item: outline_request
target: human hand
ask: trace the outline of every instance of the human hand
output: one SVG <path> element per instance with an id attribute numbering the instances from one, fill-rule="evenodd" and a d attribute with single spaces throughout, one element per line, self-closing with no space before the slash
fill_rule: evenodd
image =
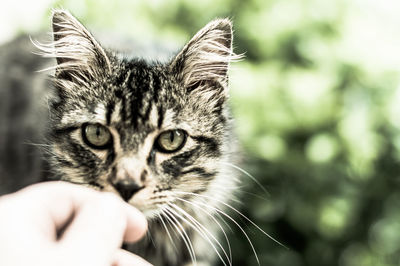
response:
<path id="1" fill-rule="evenodd" d="M 12 194 L 0 197 L 0 265 L 5 266 L 37 265 L 44 266 L 64 265 L 83 266 L 120 266 L 124 265 L 147 266 L 151 264 L 137 256 L 120 248 L 123 242 L 133 242 L 139 240 L 144 234 L 147 228 L 146 218 L 136 209 L 112 194 L 99 192 L 80 186 L 62 182 L 48 182 L 31 186 Z"/>

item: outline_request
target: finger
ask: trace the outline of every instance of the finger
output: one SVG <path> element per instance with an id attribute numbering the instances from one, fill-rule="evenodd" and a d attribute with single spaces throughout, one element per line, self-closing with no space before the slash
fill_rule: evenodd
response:
<path id="1" fill-rule="evenodd" d="M 94 202 L 98 200 L 99 196 L 104 194 L 89 188 L 60 181 L 48 182 L 30 186 L 14 194 L 17 199 L 21 198 L 21 202 L 28 205 L 26 209 L 31 211 L 24 213 L 25 217 L 29 215 L 28 219 L 35 220 L 31 225 L 43 227 L 42 231 L 46 231 L 51 238 L 55 240 L 57 231 L 71 221 L 73 215 L 77 215 L 80 209 L 89 202 Z M 117 209 L 125 213 L 126 227 L 124 234 L 124 240 L 128 242 L 136 241 L 142 237 L 147 228 L 147 222 L 142 214 L 135 208 L 120 200 L 120 205 Z M 102 222 L 94 216 L 98 223 Z"/>
<path id="2" fill-rule="evenodd" d="M 122 244 L 125 234 L 128 241 L 136 240 L 142 236 L 146 229 L 146 222 L 142 214 L 132 207 L 129 208 L 124 202 L 115 196 L 109 193 L 102 193 L 80 204 L 76 210 L 76 214 L 73 220 L 65 232 L 61 240 L 63 246 L 71 250 L 72 254 L 75 254 L 81 257 L 91 258 L 93 265 L 97 265 L 94 261 L 102 262 L 107 261 L 111 263 L 114 253 Z"/>
<path id="3" fill-rule="evenodd" d="M 144 215 L 138 210 L 132 206 L 121 200 L 122 204 L 126 211 L 127 215 L 127 222 L 124 237 L 124 242 L 135 242 L 139 240 L 144 236 L 147 231 L 148 227 L 148 224 L 146 219 Z"/>
<path id="4" fill-rule="evenodd" d="M 122 249 L 120 249 L 115 252 L 113 261 L 112 266 L 133 266 L 131 265 L 140 266 L 149 266 L 153 265 L 146 261 L 142 258 L 132 253 Z"/>
<path id="5" fill-rule="evenodd" d="M 26 218 L 34 221 L 30 224 L 36 227 L 42 225 L 46 228 L 48 232 L 54 239 L 58 230 L 66 225 L 71 219 L 79 206 L 86 201 L 87 201 L 96 196 L 99 192 L 93 190 L 85 187 L 59 181 L 54 182 L 46 182 L 29 186 L 15 193 L 10 195 L 16 201 L 26 205 L 25 211 L 22 215 L 29 217 Z"/>
<path id="6" fill-rule="evenodd" d="M 75 190 L 75 186 L 67 184 L 63 182 L 48 182 L 29 186 L 12 194 L 8 194 L 6 199 L 3 205 L 10 205 L 14 210 L 9 220 L 13 221 L 16 229 L 21 231 L 21 235 L 25 232 L 30 232 L 29 237 L 30 239 L 34 238 L 44 240 L 56 240 L 57 234 L 57 229 L 66 223 L 73 213 L 73 202 L 67 198 L 69 198 L 68 194 Z M 85 194 L 85 189 L 83 189 L 82 194 Z M 28 223 L 25 221 L 31 221 Z"/>

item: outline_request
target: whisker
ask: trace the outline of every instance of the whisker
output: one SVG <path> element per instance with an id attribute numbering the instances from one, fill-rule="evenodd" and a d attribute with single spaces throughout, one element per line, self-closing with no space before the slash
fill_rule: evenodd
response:
<path id="1" fill-rule="evenodd" d="M 262 229 L 255 223 L 250 219 L 239 211 L 230 205 L 216 198 L 211 197 L 204 195 L 194 193 L 186 192 L 174 192 L 178 194 L 191 195 L 196 197 L 202 197 L 209 200 L 218 202 L 232 210 L 254 226 L 261 232 L 269 238 L 278 244 L 287 249 L 289 249 L 287 247 L 271 236 Z M 251 240 L 247 234 L 244 230 L 231 216 L 227 214 L 223 211 L 218 208 L 211 206 L 209 202 L 205 203 L 201 202 L 196 202 L 207 208 L 210 208 L 218 213 L 219 213 L 226 217 L 234 223 L 241 231 L 245 236 L 252 249 L 258 264 L 259 265 L 260 265 L 258 256 L 254 246 Z"/>
<path id="2" fill-rule="evenodd" d="M 270 194 L 266 189 L 255 177 L 245 170 L 240 167 L 235 165 L 231 163 L 225 162 L 220 162 L 220 163 L 231 167 L 239 171 L 248 177 L 254 182 L 268 195 L 270 195 Z"/>
<path id="3" fill-rule="evenodd" d="M 277 240 L 267 233 L 254 222 L 252 220 L 242 213 L 235 208 L 228 204 L 222 201 L 215 198 L 204 195 L 188 192 L 174 192 L 176 193 L 187 194 L 195 196 L 197 196 L 209 199 L 210 200 L 215 201 L 227 207 L 232 210 L 254 226 L 261 232 L 269 238 L 278 244 L 287 249 L 289 249 L 287 247 Z M 211 207 L 213 207 L 208 204 L 204 204 L 207 206 Z"/>
<path id="4" fill-rule="evenodd" d="M 228 261 L 230 266 L 231 264 L 232 266 L 232 252 L 230 242 L 225 231 L 221 225 L 218 221 L 212 214 L 208 212 L 203 208 L 202 208 L 194 203 L 191 202 L 177 197 L 176 199 L 180 200 L 193 206 L 196 207 L 205 213 L 216 223 L 223 233 L 225 239 L 228 246 L 229 256 Z M 217 239 L 216 241 L 214 236 L 200 223 L 192 216 L 185 211 L 181 208 L 176 205 L 174 206 L 178 208 L 183 212 L 185 213 L 194 219 L 200 226 L 204 228 L 209 235 L 217 242 L 219 246 L 223 251 L 226 257 L 227 255 L 224 249 Z M 223 222 L 227 225 L 229 226 L 225 221 L 225 220 L 220 217 Z M 219 212 L 218 215 L 220 215 Z"/>
<path id="5" fill-rule="evenodd" d="M 249 192 L 242 189 L 240 190 L 240 194 L 246 194 L 262 200 L 265 201 L 269 201 L 271 200 L 267 198 L 256 194 L 254 193 Z"/>
<path id="6" fill-rule="evenodd" d="M 24 142 L 21 144 L 34 146 L 47 147 L 51 147 L 52 145 L 41 143 L 25 142 Z"/>
<path id="7" fill-rule="evenodd" d="M 165 214 L 165 216 L 174 226 L 177 232 L 179 233 L 183 240 L 189 253 L 189 254 L 194 265 L 197 265 L 197 262 L 194 249 L 190 239 L 182 225 L 177 219 L 174 214 L 171 210 L 171 209 L 167 207 L 162 210 Z"/>
<path id="8" fill-rule="evenodd" d="M 149 239 L 153 245 L 153 246 L 157 247 L 156 246 L 154 239 L 152 235 L 151 230 L 147 230 L 146 232 L 146 236 L 148 240 Z"/>
<path id="9" fill-rule="evenodd" d="M 257 253 L 253 244 L 249 236 L 248 235 L 240 225 L 229 215 L 217 208 L 207 204 L 200 202 L 197 203 L 200 204 L 204 206 L 204 207 L 211 208 L 215 211 L 221 214 L 226 217 L 230 220 L 239 228 L 246 238 L 251 247 L 257 261 L 258 265 L 260 265 L 259 259 Z"/>
<path id="10" fill-rule="evenodd" d="M 232 228 L 226 221 L 222 216 L 221 214 L 217 212 L 216 214 L 219 218 L 229 230 L 232 234 L 234 232 Z"/>
<path id="11" fill-rule="evenodd" d="M 191 246 L 191 242 L 189 245 L 190 238 L 188 241 L 188 237 L 186 233 L 180 224 L 178 227 L 178 223 L 176 219 L 173 215 L 168 212 L 166 212 L 167 210 L 165 207 L 162 212 L 162 213 L 170 224 L 174 227 L 176 232 L 177 232 L 184 242 L 185 245 L 193 262 L 194 261 L 193 256 L 194 258 L 192 251 L 193 251 L 193 247 Z"/>
<path id="12" fill-rule="evenodd" d="M 200 223 L 192 216 L 178 206 L 174 204 L 171 204 L 171 207 L 174 207 L 194 223 L 195 224 L 193 224 L 188 221 L 183 217 L 179 217 L 188 223 L 187 224 L 191 226 L 194 229 L 206 240 L 210 243 L 216 253 L 223 263 L 225 265 L 226 265 L 225 261 L 220 254 L 214 244 L 211 240 L 207 235 L 209 235 L 217 244 L 220 247 L 228 261 L 230 266 L 231 264 L 232 266 L 231 261 L 223 247 L 211 232 Z"/>
<path id="13" fill-rule="evenodd" d="M 162 216 L 162 214 L 159 214 L 157 215 L 162 224 L 165 229 L 169 239 L 170 239 L 171 243 L 173 246 L 175 251 L 179 251 L 178 250 L 173 240 L 171 235 L 165 222 Z"/>

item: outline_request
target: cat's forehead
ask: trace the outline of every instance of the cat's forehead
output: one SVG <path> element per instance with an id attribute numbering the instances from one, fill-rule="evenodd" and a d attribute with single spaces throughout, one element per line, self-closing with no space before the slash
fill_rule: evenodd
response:
<path id="1" fill-rule="evenodd" d="M 89 81 L 83 87 L 71 89 L 69 96 L 64 99 L 62 124 L 66 124 L 74 122 L 82 123 L 90 121 L 110 125 L 123 124 L 136 129 L 140 126 L 144 126 L 154 128 L 160 127 L 164 119 L 168 116 L 167 111 L 169 109 L 177 110 L 182 103 L 182 96 L 179 87 L 173 76 L 168 73 L 168 69 L 164 66 L 160 64 L 151 64 L 144 61 L 135 60 L 129 61 L 124 60 L 115 62 L 113 70 L 107 78 Z"/>
<path id="2" fill-rule="evenodd" d="M 142 61 L 132 60 L 134 61 L 125 61 L 119 62 L 114 71 L 110 75 L 108 79 L 103 82 L 102 86 L 108 99 L 111 95 L 115 101 L 126 99 L 133 105 L 139 108 L 147 102 L 154 102 L 156 105 L 162 102 L 167 103 L 169 98 L 179 98 L 180 94 L 180 90 L 177 89 L 178 85 L 174 76 L 169 73 L 166 66 L 159 64 L 149 63 Z"/>
<path id="3" fill-rule="evenodd" d="M 114 71 L 110 75 L 110 80 L 107 81 L 108 84 L 113 84 L 114 87 L 118 89 L 123 89 L 125 93 L 130 93 L 134 95 L 145 94 L 150 94 L 160 90 L 172 89 L 176 83 L 174 76 L 169 73 L 168 66 L 160 63 L 156 63 L 133 59 L 129 61 L 125 60 L 118 61 Z"/>
<path id="4" fill-rule="evenodd" d="M 114 112 L 118 114 L 118 118 L 126 123 L 132 123 L 135 128 L 141 121 L 143 125 L 147 121 L 152 121 L 153 127 L 160 127 L 166 110 L 171 109 L 178 110 L 184 101 L 181 88 L 179 90 L 179 85 L 175 80 L 173 75 L 169 74 L 168 69 L 164 66 L 160 64 L 150 64 L 143 61 L 131 61 L 127 62 L 123 61 L 118 70 L 111 79 L 104 84 L 107 91 L 106 103 Z"/>

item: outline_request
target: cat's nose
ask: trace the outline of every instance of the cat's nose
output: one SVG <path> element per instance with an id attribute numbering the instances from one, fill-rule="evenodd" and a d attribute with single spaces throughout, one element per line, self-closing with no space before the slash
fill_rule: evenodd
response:
<path id="1" fill-rule="evenodd" d="M 128 201 L 133 195 L 144 187 L 136 183 L 134 180 L 130 179 L 125 179 L 117 181 L 114 185 L 114 183 L 112 184 L 114 187 L 125 201 Z"/>

